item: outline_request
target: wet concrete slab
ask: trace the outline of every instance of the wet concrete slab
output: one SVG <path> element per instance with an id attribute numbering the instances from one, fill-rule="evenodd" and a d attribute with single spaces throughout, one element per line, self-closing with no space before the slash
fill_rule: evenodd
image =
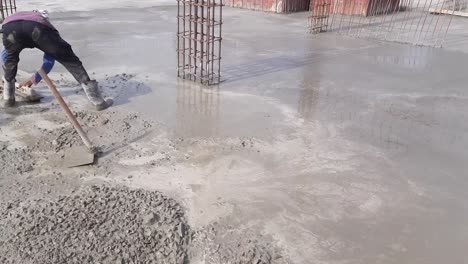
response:
<path id="1" fill-rule="evenodd" d="M 200 225 L 207 224 L 221 216 L 230 218 L 233 224 L 252 226 L 272 236 L 296 263 L 461 263 L 465 261 L 468 233 L 465 222 L 468 216 L 467 200 L 468 92 L 466 88 L 466 70 L 468 66 L 468 53 L 461 44 L 455 48 L 441 49 L 423 48 L 391 43 L 343 38 L 331 35 L 313 36 L 306 35 L 306 14 L 299 14 L 283 16 L 230 9 L 225 13 L 223 75 L 225 80 L 221 85 L 207 88 L 177 79 L 175 45 L 176 7 L 168 6 L 142 9 L 106 9 L 97 11 L 54 13 L 53 17 L 64 38 L 70 41 L 87 68 L 98 80 L 117 73 L 135 74 L 146 89 L 123 91 L 115 100 L 118 108 L 140 111 L 167 125 L 172 131 L 169 136 L 212 142 L 212 146 L 186 147 L 195 157 L 179 178 L 167 178 L 167 172 L 148 170 L 139 185 L 158 188 L 163 181 L 174 183 L 167 190 L 181 184 L 191 193 L 185 203 L 189 207 L 192 223 Z M 243 147 L 253 145 L 250 153 L 216 149 L 216 143 L 242 138 Z M 22 69 L 32 71 L 40 57 L 39 52 L 25 52 L 22 58 Z"/>

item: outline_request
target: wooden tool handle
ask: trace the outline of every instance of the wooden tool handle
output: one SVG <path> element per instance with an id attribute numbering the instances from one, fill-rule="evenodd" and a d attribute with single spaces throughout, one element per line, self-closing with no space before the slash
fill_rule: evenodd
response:
<path id="1" fill-rule="evenodd" d="M 59 104 L 65 112 L 69 120 L 72 124 L 84 143 L 88 149 L 93 150 L 94 148 L 86 133 L 83 130 L 81 126 L 76 119 L 76 118 L 67 105 L 60 94 L 57 90 L 55 85 L 52 82 L 45 72 L 41 69 L 38 72 L 42 78 L 46 83 L 50 89 L 55 98 L 58 102 Z"/>

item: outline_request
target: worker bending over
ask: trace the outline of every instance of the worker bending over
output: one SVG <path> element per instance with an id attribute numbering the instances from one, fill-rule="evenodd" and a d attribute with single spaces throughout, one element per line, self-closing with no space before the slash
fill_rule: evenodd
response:
<path id="1" fill-rule="evenodd" d="M 98 84 L 95 80 L 91 80 L 80 60 L 74 53 L 70 45 L 66 41 L 62 39 L 59 33 L 49 20 L 47 11 L 34 10 L 26 12 L 18 12 L 10 16 L 5 19 L 2 26 L 3 34 L 3 44 L 6 52 L 3 66 L 4 72 L 3 82 L 4 82 L 3 101 L 4 107 L 10 107 L 15 105 L 15 85 L 20 53 L 24 48 L 37 48 L 43 51 L 46 55 L 62 64 L 82 86 L 89 100 L 96 110 L 103 110 L 111 106 L 114 102 L 110 99 L 104 100 L 99 90 Z"/>

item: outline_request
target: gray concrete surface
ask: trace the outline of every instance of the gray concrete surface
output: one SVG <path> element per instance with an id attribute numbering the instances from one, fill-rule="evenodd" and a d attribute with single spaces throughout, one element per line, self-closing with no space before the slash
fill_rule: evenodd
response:
<path id="1" fill-rule="evenodd" d="M 108 9 L 99 11 L 55 13 L 52 18 L 65 39 L 69 40 L 89 70 L 99 81 L 110 75 L 125 72 L 143 80 L 142 89 L 136 90 L 131 85 L 116 97 L 116 109 L 141 112 L 166 125 L 169 132 L 151 137 L 181 138 L 195 143 L 182 146 L 176 150 L 192 157 L 188 162 L 176 162 L 175 168 L 133 168 L 131 185 L 164 191 L 178 198 L 188 209 L 188 218 L 192 226 L 203 226 L 223 218 L 235 226 L 254 228 L 267 235 L 296 263 L 465 263 L 468 241 L 467 217 L 468 125 L 468 92 L 466 88 L 468 61 L 465 36 L 468 21 L 457 19 L 457 32 L 448 40 L 446 49 L 422 48 L 390 43 L 342 38 L 330 35 L 316 37 L 306 35 L 306 14 L 282 16 L 231 9 L 225 11 L 223 74 L 226 81 L 217 87 L 205 88 L 176 79 L 175 42 L 175 6 L 141 9 Z M 22 57 L 21 69 L 32 72 L 40 57 L 39 52 L 25 52 Z M 240 152 L 234 145 L 247 150 Z"/>

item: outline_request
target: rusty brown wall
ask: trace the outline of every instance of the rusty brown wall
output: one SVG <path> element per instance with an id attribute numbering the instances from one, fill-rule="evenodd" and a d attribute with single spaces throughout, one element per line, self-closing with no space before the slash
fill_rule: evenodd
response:
<path id="1" fill-rule="evenodd" d="M 310 0 L 284 0 L 286 1 L 282 1 L 282 12 L 278 12 L 281 13 L 286 13 L 304 11 L 308 11 L 309 9 Z"/>
<path id="2" fill-rule="evenodd" d="M 346 0 L 336 0 L 338 1 L 333 1 L 331 2 L 332 6 L 331 10 L 332 10 L 336 11 L 334 12 L 340 14 L 353 15 L 363 15 L 363 16 L 367 15 L 369 0 L 356 0 L 352 1 Z"/>
<path id="3" fill-rule="evenodd" d="M 302 11 L 309 11 L 309 4 L 310 0 L 226 0 L 225 3 L 228 6 L 248 9 L 262 11 L 281 13 L 286 13 Z"/>
<path id="4" fill-rule="evenodd" d="M 331 10 L 335 10 L 337 13 L 349 15 L 360 15 L 367 16 L 390 12 L 398 7 L 400 0 L 326 0 L 331 2 Z M 324 2 L 324 0 L 226 0 L 225 3 L 228 6 L 263 11 L 282 13 L 289 13 L 309 10 L 309 9 L 310 1 L 317 1 Z"/>
<path id="5" fill-rule="evenodd" d="M 400 0 L 347 0 L 339 0 L 335 1 L 331 0 L 332 10 L 336 13 L 350 15 L 357 15 L 368 16 L 394 12 L 398 7 Z M 311 0 L 316 1 L 318 0 Z"/>

